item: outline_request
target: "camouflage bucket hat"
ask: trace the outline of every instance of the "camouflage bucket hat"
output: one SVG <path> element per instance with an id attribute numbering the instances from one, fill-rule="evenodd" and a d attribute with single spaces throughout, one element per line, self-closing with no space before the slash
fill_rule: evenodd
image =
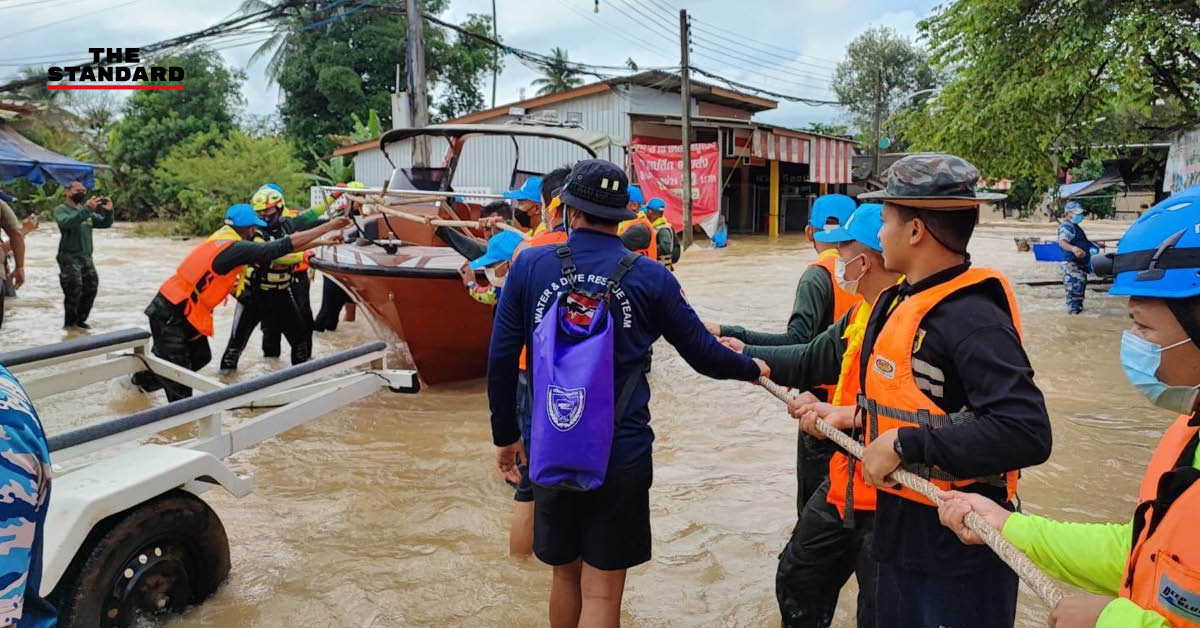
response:
<path id="1" fill-rule="evenodd" d="M 904 157 L 893 164 L 887 171 L 887 182 L 885 190 L 861 194 L 857 197 L 864 202 L 887 202 L 916 208 L 948 211 L 973 208 L 982 203 L 1002 200 L 1008 197 L 1004 194 L 974 191 L 981 175 L 976 167 L 962 158 L 953 155 L 937 153 L 924 153 Z"/>

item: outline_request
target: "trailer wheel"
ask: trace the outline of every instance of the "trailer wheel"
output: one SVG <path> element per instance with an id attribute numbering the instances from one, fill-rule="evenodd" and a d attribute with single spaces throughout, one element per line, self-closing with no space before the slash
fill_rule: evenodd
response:
<path id="1" fill-rule="evenodd" d="M 229 546 L 224 528 L 215 512 L 202 500 L 187 491 L 175 490 L 102 521 L 91 534 L 50 596 L 50 600 L 59 611 L 59 628 L 125 628 L 132 626 L 138 617 L 178 612 L 209 597 L 230 572 Z"/>

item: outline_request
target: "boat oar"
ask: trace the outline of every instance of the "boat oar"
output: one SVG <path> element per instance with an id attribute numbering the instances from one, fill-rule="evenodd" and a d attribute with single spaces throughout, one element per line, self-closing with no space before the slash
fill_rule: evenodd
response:
<path id="1" fill-rule="evenodd" d="M 986 543 L 1050 608 L 1055 608 L 1063 596 L 1063 592 L 1051 578 L 1037 567 L 1034 563 L 975 512 L 969 512 L 964 520 L 965 525 Z M 936 505 L 942 504 L 939 494 L 941 489 L 924 478 L 905 470 L 898 469 L 889 474 L 891 479 L 925 497 Z M 861 460 L 864 448 L 862 444 L 819 418 L 816 422 L 816 428 L 854 457 Z M 787 404 L 794 396 L 785 388 L 764 377 L 760 377 L 757 382 L 771 394 Z"/>
<path id="2" fill-rule="evenodd" d="M 399 210 L 382 204 L 374 204 L 375 208 L 385 214 L 409 221 L 437 226 L 472 228 L 480 228 L 479 221 L 463 220 L 431 219 Z M 496 227 L 503 230 L 510 231 L 520 234 L 524 238 L 528 238 L 528 235 L 516 228 L 500 222 Z"/>

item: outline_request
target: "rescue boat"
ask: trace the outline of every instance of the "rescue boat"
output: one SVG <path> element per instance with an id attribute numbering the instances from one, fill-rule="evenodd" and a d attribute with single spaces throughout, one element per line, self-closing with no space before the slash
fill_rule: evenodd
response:
<path id="1" fill-rule="evenodd" d="M 433 225 L 401 219 L 372 209 L 368 203 L 366 215 L 356 216 L 347 236 L 353 243 L 315 249 L 310 264 L 340 285 L 367 316 L 379 337 L 403 350 L 425 384 L 436 384 L 479 378 L 485 374 L 494 307 L 472 300 L 462 282 L 458 270 L 468 259 L 437 236 Z M 391 177 L 383 186 L 361 190 L 326 188 L 364 194 L 379 204 L 417 216 L 453 220 L 476 220 L 485 201 L 503 197 L 492 192 L 516 188 L 527 179 L 579 159 L 594 158 L 599 150 L 613 146 L 609 137 L 573 128 L 512 124 L 456 124 L 391 130 L 380 138 L 380 149 L 394 169 Z M 432 153 L 445 148 L 441 167 L 411 168 L 411 146 L 419 141 L 430 141 Z M 482 234 L 463 226 L 453 228 L 481 239 Z"/>

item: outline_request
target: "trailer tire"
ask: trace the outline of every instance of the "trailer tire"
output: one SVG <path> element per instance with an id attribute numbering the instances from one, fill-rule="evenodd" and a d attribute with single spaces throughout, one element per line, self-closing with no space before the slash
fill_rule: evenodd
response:
<path id="1" fill-rule="evenodd" d="M 206 502 L 183 490 L 175 490 L 103 520 L 94 528 L 49 598 L 58 611 L 58 628 L 125 628 L 133 625 L 138 616 L 179 612 L 208 598 L 226 578 L 230 570 L 229 544 L 222 522 Z"/>

